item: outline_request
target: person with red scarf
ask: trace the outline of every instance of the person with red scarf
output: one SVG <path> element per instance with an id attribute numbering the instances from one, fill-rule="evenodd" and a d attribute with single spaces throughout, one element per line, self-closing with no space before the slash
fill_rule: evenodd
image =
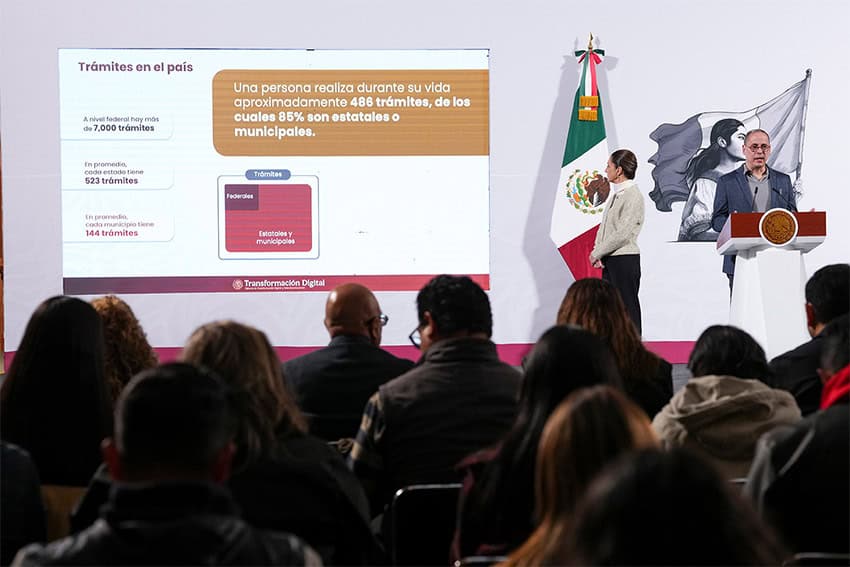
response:
<path id="1" fill-rule="evenodd" d="M 824 343 L 819 373 L 824 383 L 819 410 L 793 426 L 779 428 L 761 437 L 744 492 L 753 497 L 758 508 L 784 538 L 784 543 L 796 553 L 811 552 L 850 553 L 850 434 L 850 317 L 846 314 L 831 322 L 823 331 Z"/>
<path id="2" fill-rule="evenodd" d="M 848 364 L 825 381 L 822 394 L 820 409 L 825 410 L 839 403 L 848 404 L 850 401 L 850 364 Z"/>

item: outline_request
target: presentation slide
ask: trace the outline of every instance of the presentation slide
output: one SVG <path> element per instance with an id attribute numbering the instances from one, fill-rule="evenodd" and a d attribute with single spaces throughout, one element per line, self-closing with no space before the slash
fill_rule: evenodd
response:
<path id="1" fill-rule="evenodd" d="M 415 291 L 437 273 L 467 273 L 489 290 L 489 54 L 486 49 L 444 50 L 59 49 L 61 161 L 62 273 L 64 294 L 290 291 L 326 291 L 345 281 L 357 281 L 381 291 Z"/>

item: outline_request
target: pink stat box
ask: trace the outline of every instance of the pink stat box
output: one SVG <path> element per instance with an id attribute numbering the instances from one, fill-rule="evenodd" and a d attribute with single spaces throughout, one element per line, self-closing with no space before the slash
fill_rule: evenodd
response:
<path id="1" fill-rule="evenodd" d="M 312 249 L 312 225 L 311 186 L 304 184 L 224 184 L 225 230 L 225 248 L 231 252 L 304 252 Z"/>

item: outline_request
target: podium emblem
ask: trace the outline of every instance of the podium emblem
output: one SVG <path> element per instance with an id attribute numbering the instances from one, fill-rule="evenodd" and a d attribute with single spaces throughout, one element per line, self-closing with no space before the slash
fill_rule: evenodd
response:
<path id="1" fill-rule="evenodd" d="M 797 220 L 793 214 L 786 210 L 781 208 L 777 208 L 767 211 L 762 217 L 759 224 L 759 231 L 762 237 L 769 243 L 774 246 L 782 246 L 788 244 L 796 238 L 798 230 L 798 225 Z"/>

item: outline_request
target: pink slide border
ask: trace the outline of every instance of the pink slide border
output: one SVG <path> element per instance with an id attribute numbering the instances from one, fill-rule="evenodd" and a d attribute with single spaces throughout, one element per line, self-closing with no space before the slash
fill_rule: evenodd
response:
<path id="1" fill-rule="evenodd" d="M 653 341 L 644 343 L 647 348 L 669 362 L 676 364 L 686 363 L 694 345 L 694 341 Z M 521 365 L 523 359 L 533 347 L 533 343 L 517 343 L 513 344 L 496 344 L 500 359 L 509 364 L 517 366 Z M 399 357 L 405 358 L 416 361 L 419 357 L 419 351 L 411 345 L 384 346 L 383 349 Z M 281 360 L 288 360 L 323 347 L 318 346 L 314 347 L 275 347 Z M 176 349 L 175 358 L 179 353 L 180 349 Z"/>
<path id="2" fill-rule="evenodd" d="M 652 341 L 645 343 L 646 347 L 671 363 L 676 364 L 686 363 L 694 344 L 694 341 Z M 534 344 L 528 343 L 520 344 L 499 344 L 497 347 L 500 359 L 509 364 L 517 366 L 521 365 L 522 360 L 531 349 Z M 284 361 L 303 355 L 323 347 L 323 344 L 318 346 L 274 347 L 280 359 Z M 382 347 L 397 356 L 415 361 L 419 358 L 419 351 L 411 345 L 396 345 Z M 157 347 L 155 349 L 161 362 L 170 362 L 175 360 L 179 357 L 182 347 Z M 8 371 L 16 351 L 9 351 L 4 353 L 5 367 Z"/>
<path id="3" fill-rule="evenodd" d="M 193 293 L 236 293 L 296 291 L 328 292 L 340 284 L 351 282 L 359 283 L 375 291 L 418 291 L 437 274 L 418 274 L 414 275 L 317 275 L 221 276 L 149 277 L 81 277 L 63 278 L 63 287 L 65 295 L 134 294 Z M 468 276 L 486 290 L 490 289 L 490 274 L 471 274 Z"/>
<path id="4" fill-rule="evenodd" d="M 692 341 L 658 341 L 645 343 L 646 347 L 671 363 L 675 364 L 686 363 L 694 344 Z M 520 344 L 501 344 L 497 345 L 499 356 L 506 363 L 519 366 L 525 356 L 531 349 L 534 344 L 528 343 Z M 280 347 L 274 347 L 282 362 L 308 353 L 323 347 L 324 345 L 318 346 Z M 397 356 L 415 361 L 419 358 L 419 351 L 411 345 L 395 345 L 382 347 L 387 351 Z M 155 349 L 161 362 L 169 362 L 177 359 L 183 347 L 157 347 Z M 8 369 L 14 356 L 14 351 L 5 352 L 5 367 Z"/>

